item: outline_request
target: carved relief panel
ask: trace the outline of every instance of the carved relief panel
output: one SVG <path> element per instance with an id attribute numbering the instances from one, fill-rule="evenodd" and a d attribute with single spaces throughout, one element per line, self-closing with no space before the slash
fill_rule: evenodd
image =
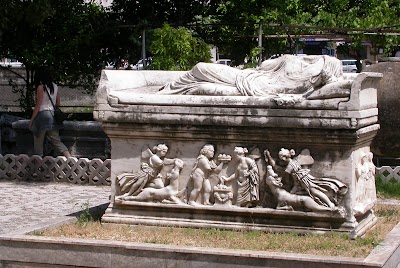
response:
<path id="1" fill-rule="evenodd" d="M 249 153 L 248 148 L 236 146 L 232 152 L 221 152 L 215 158 L 215 146 L 211 144 L 205 144 L 194 158 L 193 165 L 184 167 L 190 169 L 189 178 L 182 178 L 181 172 L 185 165 L 183 159 L 167 157 L 169 147 L 164 144 L 158 144 L 151 149 L 146 147 L 142 151 L 142 161 L 138 170 L 131 173 L 121 173 L 116 178 L 117 191 L 115 201 L 159 202 L 191 206 L 214 206 L 225 207 L 234 206 L 248 208 L 263 207 L 262 197 L 271 198 L 277 206 L 272 207 L 281 210 L 291 210 L 338 213 L 344 215 L 344 210 L 341 205 L 341 200 L 347 192 L 347 186 L 339 180 L 332 178 L 319 178 L 312 175 L 310 168 L 315 161 L 306 148 L 297 157 L 294 151 L 283 148 L 277 153 L 279 159 L 275 160 L 267 149 L 261 154 L 259 148 L 255 148 Z M 367 181 L 374 176 L 367 158 L 357 169 L 359 180 Z M 289 186 L 283 183 L 282 176 L 277 174 L 286 174 L 293 179 L 294 184 Z M 260 172 L 259 166 L 261 166 L 264 172 Z M 179 185 L 184 181 L 187 185 Z M 267 191 L 270 195 L 264 195 Z"/>

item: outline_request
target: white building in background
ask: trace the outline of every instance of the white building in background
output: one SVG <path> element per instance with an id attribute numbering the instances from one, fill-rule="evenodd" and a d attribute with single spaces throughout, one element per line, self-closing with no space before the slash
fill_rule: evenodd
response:
<path id="1" fill-rule="evenodd" d="M 92 2 L 92 1 L 98 4 L 103 6 L 104 7 L 108 7 L 112 5 L 113 0 L 85 0 L 85 2 Z"/>
<path id="2" fill-rule="evenodd" d="M 12 58 L 0 58 L 0 66 L 11 68 L 19 68 L 23 67 L 23 64 L 16 59 Z"/>

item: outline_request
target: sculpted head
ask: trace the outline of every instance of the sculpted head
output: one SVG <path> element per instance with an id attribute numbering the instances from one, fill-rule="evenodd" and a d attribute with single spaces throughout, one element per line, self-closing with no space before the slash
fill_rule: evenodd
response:
<path id="1" fill-rule="evenodd" d="M 361 163 L 363 164 L 367 162 L 368 160 L 369 162 L 369 158 L 367 154 L 363 152 L 362 151 L 360 155 L 361 157 Z"/>
<path id="2" fill-rule="evenodd" d="M 248 154 L 248 152 L 247 148 L 241 147 L 235 147 L 234 149 L 234 153 L 237 155 L 245 155 L 247 152 Z"/>
<path id="3" fill-rule="evenodd" d="M 373 153 L 371 152 L 370 151 L 367 155 L 368 160 L 372 163 L 373 159 Z"/>
<path id="4" fill-rule="evenodd" d="M 158 145 L 153 148 L 153 149 L 155 153 L 156 154 L 161 157 L 167 156 L 166 155 L 168 151 L 168 147 L 164 144 L 158 144 Z"/>
<path id="5" fill-rule="evenodd" d="M 176 158 L 174 162 L 175 166 L 176 167 L 180 170 L 183 168 L 184 164 L 183 160 Z"/>
<path id="6" fill-rule="evenodd" d="M 207 145 L 204 145 L 200 151 L 200 154 L 205 156 L 209 159 L 212 159 L 210 158 L 214 157 L 214 146 L 209 144 L 205 144 Z"/>
<path id="7" fill-rule="evenodd" d="M 293 149 L 289 150 L 284 148 L 281 148 L 278 154 L 279 158 L 282 160 L 286 162 L 290 160 L 295 154 L 295 151 Z"/>

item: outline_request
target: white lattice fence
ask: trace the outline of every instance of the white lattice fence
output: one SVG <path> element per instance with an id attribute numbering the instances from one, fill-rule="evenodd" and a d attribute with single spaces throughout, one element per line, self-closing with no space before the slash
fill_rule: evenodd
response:
<path id="1" fill-rule="evenodd" d="M 8 154 L 4 156 L 0 155 L 0 179 L 27 181 L 31 180 L 36 181 L 46 181 L 67 182 L 77 184 L 104 185 L 111 185 L 110 174 L 111 176 L 111 160 L 94 159 L 90 160 L 86 158 L 67 158 L 60 156 L 55 158 L 47 156 L 43 158 L 36 156 L 18 155 Z M 400 183 L 400 166 L 394 167 L 386 166 L 376 167 L 376 176 L 381 178 L 385 182 L 390 180 L 394 180 Z"/>
<path id="2" fill-rule="evenodd" d="M 18 155 L 8 154 L 4 156 L 0 155 L 0 179 L 27 181 L 46 181 L 67 182 L 77 184 L 104 185 L 110 185 L 111 163 L 111 159 L 103 160 L 99 159 L 75 158 L 74 157 L 68 158 L 60 156 L 55 158 L 47 156 L 43 158 L 36 156 Z"/>
<path id="3" fill-rule="evenodd" d="M 376 177 L 380 177 L 381 178 L 383 182 L 387 182 L 391 180 L 394 180 L 400 183 L 400 166 L 394 167 L 387 166 L 383 166 L 381 167 L 377 167 L 376 170 Z"/>

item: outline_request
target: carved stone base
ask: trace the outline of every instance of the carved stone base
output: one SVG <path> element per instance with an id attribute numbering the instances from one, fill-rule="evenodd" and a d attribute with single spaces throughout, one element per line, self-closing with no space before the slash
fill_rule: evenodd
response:
<path id="1" fill-rule="evenodd" d="M 102 223 L 138 224 L 156 226 L 168 226 L 198 228 L 216 228 L 232 230 L 258 230 L 281 233 L 285 232 L 308 233 L 326 233 L 330 232 L 347 233 L 351 239 L 362 235 L 376 224 L 377 219 L 373 213 L 368 213 L 357 222 L 352 223 L 346 222 L 345 218 L 341 217 L 334 213 L 323 213 L 292 211 L 283 211 L 265 208 L 255 208 L 247 209 L 233 206 L 229 208 L 216 206 L 199 206 L 195 208 L 188 205 L 178 205 L 146 203 L 130 201 L 117 201 L 107 209 L 105 214 L 102 218 Z"/>

